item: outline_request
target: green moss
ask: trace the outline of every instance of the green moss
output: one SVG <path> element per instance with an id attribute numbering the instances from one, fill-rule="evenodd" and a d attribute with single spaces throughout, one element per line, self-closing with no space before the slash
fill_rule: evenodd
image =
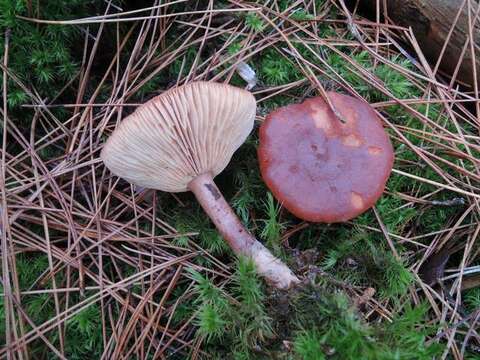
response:
<path id="1" fill-rule="evenodd" d="M 480 288 L 476 288 L 470 289 L 466 291 L 465 290 L 464 298 L 464 302 L 467 308 L 470 312 L 472 312 L 479 309 L 480 307 Z"/>
<path id="2" fill-rule="evenodd" d="M 78 28 L 70 26 L 44 25 L 39 25 L 17 18 L 17 15 L 28 16 L 27 2 L 20 0 L 0 0 L 0 49 L 4 47 L 4 34 L 8 28 L 10 32 L 9 69 L 27 85 L 39 91 L 41 97 L 55 95 L 51 89 L 59 89 L 79 71 L 79 64 L 73 53 L 73 49 L 80 43 L 83 35 L 79 33 Z M 81 17 L 92 4 L 78 0 L 71 1 L 59 0 L 55 0 L 40 4 L 31 1 L 32 11 L 38 18 L 57 19 L 65 20 L 75 17 Z M 12 80 L 8 80 L 9 91 L 8 104 L 14 109 L 26 101 L 28 95 Z"/>
<path id="3" fill-rule="evenodd" d="M 189 207 L 178 210 L 174 216 L 175 222 L 175 226 L 179 234 L 190 233 L 199 233 L 195 238 L 203 248 L 215 256 L 219 256 L 226 254 L 230 251 L 226 243 L 215 228 L 214 228 L 206 214 L 202 210 L 199 205 L 195 203 L 191 203 Z M 189 240 L 187 236 L 181 236 L 171 239 L 173 243 L 178 246 L 186 247 Z"/>
<path id="4" fill-rule="evenodd" d="M 395 301 L 396 300 L 407 293 L 408 287 L 413 283 L 413 276 L 408 270 L 402 260 L 398 260 L 393 256 L 391 251 L 387 248 L 385 243 L 376 236 L 370 235 L 363 231 L 359 230 L 347 233 L 344 231 L 339 233 L 338 236 L 334 236 L 328 244 L 322 244 L 322 248 L 327 249 L 321 263 L 323 268 L 348 283 L 363 286 L 373 286 L 376 290 L 381 298 L 387 298 Z"/>
<path id="5" fill-rule="evenodd" d="M 295 338 L 294 343 L 294 350 L 299 359 L 308 360 L 321 360 L 325 359 L 324 350 L 322 347 L 322 337 L 317 331 L 313 330 L 304 330 L 299 332 Z"/>
<path id="6" fill-rule="evenodd" d="M 268 85 L 279 85 L 288 83 L 297 80 L 301 78 L 301 73 L 292 61 L 276 51 L 277 50 L 266 50 L 262 56 L 262 59 L 260 67 L 261 71 L 261 79 Z"/>
<path id="7" fill-rule="evenodd" d="M 245 25 L 250 29 L 257 32 L 261 32 L 265 29 L 266 25 L 265 23 L 259 15 L 255 13 L 248 13 L 245 18 Z"/>
<path id="8" fill-rule="evenodd" d="M 418 306 L 414 308 L 407 305 L 401 313 L 393 318 L 391 323 L 379 325 L 369 325 L 363 322 L 357 314 L 345 295 L 340 292 L 329 294 L 319 293 L 313 288 L 300 294 L 294 301 L 296 308 L 296 321 L 300 330 L 296 332 L 294 343 L 294 350 L 299 359 L 321 359 L 325 358 L 340 359 L 429 359 L 441 354 L 442 346 L 434 345 L 429 346 L 425 344 L 426 336 L 434 334 L 434 329 L 426 324 L 426 306 Z"/>
<path id="9" fill-rule="evenodd" d="M 274 249 L 274 251 L 277 256 L 281 254 L 281 248 L 280 239 L 282 232 L 286 229 L 286 224 L 279 221 L 280 205 L 274 199 L 272 194 L 268 191 L 266 201 L 264 202 L 264 206 L 267 217 L 266 219 L 262 220 L 263 224 L 263 228 L 260 234 L 261 238 L 264 239 L 271 249 Z"/>
<path id="10" fill-rule="evenodd" d="M 103 351 L 103 347 L 101 319 L 100 309 L 98 305 L 94 304 L 86 308 L 78 313 L 66 322 L 66 337 L 67 339 L 65 352 L 67 358 L 72 359 L 99 358 Z"/>
<path id="11" fill-rule="evenodd" d="M 219 356 L 235 353 L 245 359 L 255 359 L 253 351 L 259 344 L 272 336 L 271 318 L 267 314 L 264 302 L 265 296 L 262 282 L 256 274 L 254 265 L 250 261 L 240 258 L 237 263 L 237 268 L 227 289 L 220 290 L 208 279 L 197 272 L 190 270 L 193 278 L 196 282 L 195 290 L 197 297 L 198 310 L 196 318 L 196 322 L 199 327 L 198 335 L 205 337 L 208 343 L 207 347 L 208 351 Z M 234 303 L 231 299 L 235 299 Z"/>

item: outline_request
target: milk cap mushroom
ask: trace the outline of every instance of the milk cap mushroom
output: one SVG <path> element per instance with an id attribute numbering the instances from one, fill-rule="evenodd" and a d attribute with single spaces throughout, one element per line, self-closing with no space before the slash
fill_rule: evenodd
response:
<path id="1" fill-rule="evenodd" d="M 393 148 L 380 120 L 371 106 L 364 101 L 345 95 L 328 91 L 329 100 L 341 117 L 336 116 L 325 100 L 321 97 L 311 98 L 300 104 L 295 104 L 280 108 L 269 114 L 260 129 L 260 142 L 258 153 L 261 174 L 265 182 L 279 202 L 294 215 L 307 221 L 331 223 L 346 221 L 359 215 L 375 204 L 383 192 L 387 180 L 391 172 L 394 158 Z"/>
<path id="2" fill-rule="evenodd" d="M 273 285 L 278 288 L 288 288 L 299 280 L 288 267 L 272 254 L 245 229 L 224 198 L 213 180 L 228 164 L 233 154 L 246 139 L 253 127 L 256 108 L 255 98 L 247 91 L 225 84 L 209 82 L 194 82 L 167 91 L 140 106 L 130 115 L 124 119 L 108 139 L 101 153 L 101 157 L 106 166 L 115 174 L 136 185 L 168 192 L 192 191 L 221 234 L 236 254 L 250 257 L 256 265 L 258 273 L 263 276 Z"/>

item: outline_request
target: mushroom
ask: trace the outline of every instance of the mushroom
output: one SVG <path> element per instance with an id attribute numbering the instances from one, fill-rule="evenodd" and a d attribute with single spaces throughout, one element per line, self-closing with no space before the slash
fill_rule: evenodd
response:
<path id="1" fill-rule="evenodd" d="M 300 104 L 295 104 L 280 108 L 269 114 L 260 129 L 260 143 L 258 152 L 261 174 L 265 182 L 277 200 L 294 215 L 308 221 L 330 223 L 346 221 L 359 215 L 372 206 L 381 195 L 392 169 L 394 156 L 392 146 L 380 120 L 373 109 L 365 102 L 349 96 L 329 91 L 327 95 L 331 103 L 340 114 L 342 119 L 338 118 L 324 99 L 320 97 L 311 98 Z"/>
<path id="2" fill-rule="evenodd" d="M 179 192 L 192 191 L 223 237 L 237 255 L 243 255 L 252 259 L 260 275 L 277 288 L 286 289 L 299 281 L 290 269 L 249 233 L 241 223 L 218 189 L 213 180 L 228 164 L 233 154 L 246 139 L 253 127 L 256 108 L 255 98 L 247 91 L 224 84 L 209 82 L 194 82 L 167 91 L 138 107 L 135 112 L 125 118 L 108 139 L 101 153 L 102 160 L 112 173 L 142 187 L 155 189 L 168 192 Z"/>

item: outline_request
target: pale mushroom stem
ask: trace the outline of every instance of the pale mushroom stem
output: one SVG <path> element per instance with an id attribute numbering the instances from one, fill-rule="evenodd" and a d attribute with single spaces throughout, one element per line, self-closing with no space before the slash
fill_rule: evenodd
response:
<path id="1" fill-rule="evenodd" d="M 215 225 L 220 233 L 237 255 L 242 255 L 251 258 L 256 266 L 258 273 L 274 286 L 280 289 L 287 289 L 294 284 L 299 283 L 299 280 L 293 273 L 281 260 L 277 258 L 253 236 L 248 231 L 242 224 L 222 195 L 214 182 L 211 174 L 202 174 L 194 179 L 188 184 L 188 188 L 192 191 L 203 208 Z"/>

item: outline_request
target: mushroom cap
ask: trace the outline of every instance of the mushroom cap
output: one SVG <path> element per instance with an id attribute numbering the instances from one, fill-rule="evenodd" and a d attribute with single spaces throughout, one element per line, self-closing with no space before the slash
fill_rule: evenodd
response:
<path id="1" fill-rule="evenodd" d="M 346 221 L 362 213 L 372 206 L 382 194 L 393 165 L 394 156 L 392 146 L 379 118 L 371 107 L 365 102 L 352 97 L 328 91 L 327 96 L 346 122 L 339 120 L 322 97 L 318 97 L 309 99 L 300 104 L 286 106 L 270 113 L 260 128 L 260 144 L 258 152 L 261 173 L 265 182 L 279 202 L 292 213 L 298 217 L 309 221 L 330 223 Z"/>
<path id="2" fill-rule="evenodd" d="M 197 176 L 206 173 L 216 176 L 227 166 L 233 154 L 246 139 L 253 127 L 256 110 L 256 100 L 250 92 L 226 84 L 210 82 L 193 82 L 167 91 L 138 107 L 132 114 L 125 118 L 108 139 L 101 153 L 101 157 L 106 166 L 115 174 L 139 186 L 170 192 L 188 191 L 187 184 Z"/>

